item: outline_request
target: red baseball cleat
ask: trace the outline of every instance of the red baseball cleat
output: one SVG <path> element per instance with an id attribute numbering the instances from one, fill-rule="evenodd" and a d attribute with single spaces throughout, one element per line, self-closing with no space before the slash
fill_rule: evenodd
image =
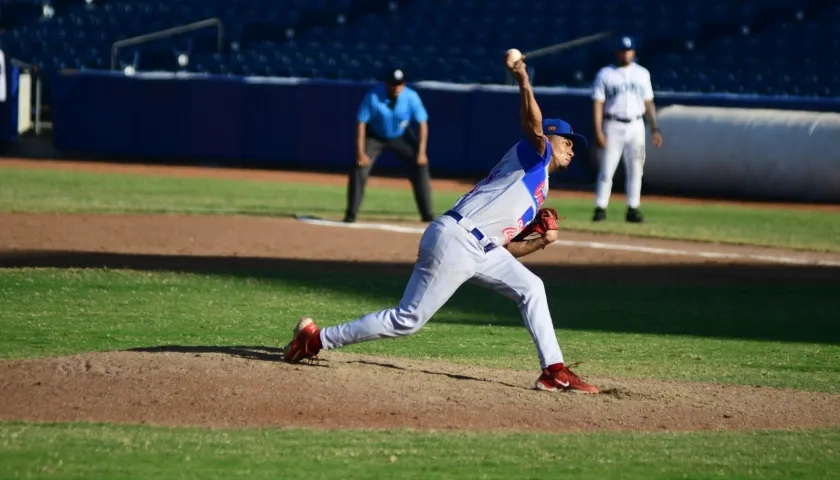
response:
<path id="1" fill-rule="evenodd" d="M 587 384 L 582 380 L 566 366 L 561 364 L 560 368 L 556 372 L 552 373 L 548 368 L 542 370 L 542 374 L 537 380 L 535 384 L 535 389 L 546 391 L 557 391 L 561 390 L 588 393 L 599 393 L 599 389 L 593 385 Z M 578 365 L 577 362 L 569 367 Z"/>
<path id="2" fill-rule="evenodd" d="M 304 359 L 315 358 L 321 349 L 320 344 L 320 330 L 311 318 L 307 317 L 302 317 L 295 329 L 293 339 L 284 349 L 284 358 L 286 362 L 293 363 L 297 363 Z"/>

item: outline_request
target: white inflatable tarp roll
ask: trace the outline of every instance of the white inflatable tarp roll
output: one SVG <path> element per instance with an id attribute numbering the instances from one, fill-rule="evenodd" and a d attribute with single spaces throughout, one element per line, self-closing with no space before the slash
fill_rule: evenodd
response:
<path id="1" fill-rule="evenodd" d="M 674 105 L 660 109 L 657 116 L 664 140 L 661 148 L 654 149 L 648 133 L 644 185 L 693 194 L 717 194 L 772 199 L 799 199 L 805 201 L 840 202 L 840 113 L 686 106 Z"/>

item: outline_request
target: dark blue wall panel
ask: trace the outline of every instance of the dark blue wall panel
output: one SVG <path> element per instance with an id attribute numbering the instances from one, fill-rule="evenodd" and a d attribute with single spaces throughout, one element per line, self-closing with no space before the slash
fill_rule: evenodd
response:
<path id="1" fill-rule="evenodd" d="M 135 82 L 125 77 L 101 75 L 86 75 L 79 73 L 61 74 L 54 79 L 51 110 L 53 125 L 53 134 L 54 144 L 65 150 L 76 150 L 118 155 L 131 155 L 135 136 L 134 125 L 135 96 L 134 91 Z"/>
<path id="2" fill-rule="evenodd" d="M 433 176 L 445 176 L 451 168 L 462 168 L 467 171 L 473 170 L 472 159 L 469 153 L 469 147 L 471 140 L 468 125 L 456 119 L 465 119 L 469 115 L 473 96 L 470 92 L 459 91 L 426 89 L 421 92 L 423 102 L 430 116 L 429 121 L 429 142 L 427 152 L 430 163 L 430 170 Z"/>
<path id="3" fill-rule="evenodd" d="M 273 83 L 245 83 L 241 93 L 240 118 L 241 146 L 240 159 L 269 164 L 281 164 L 297 160 L 291 152 L 296 152 L 301 134 L 301 126 L 298 120 L 300 114 L 301 104 L 296 98 L 296 89 Z"/>
<path id="4" fill-rule="evenodd" d="M 240 82 L 214 78 L 199 82 L 191 82 L 185 97 L 185 111 L 190 113 L 191 117 L 186 125 L 187 149 L 189 156 L 223 161 L 240 159 L 243 155 L 243 133 L 242 110 L 244 85 Z"/>
<path id="5" fill-rule="evenodd" d="M 467 116 L 460 120 L 459 125 L 467 134 L 469 140 L 465 141 L 470 168 L 483 172 L 488 172 L 517 141 L 522 138 L 522 132 L 519 121 L 520 105 L 518 95 L 512 95 L 506 92 L 491 92 L 484 91 L 473 93 L 473 100 Z"/>
<path id="6" fill-rule="evenodd" d="M 292 151 L 295 157 L 309 164 L 322 165 L 333 167 L 345 165 L 352 165 L 355 160 L 355 122 L 357 108 L 370 85 L 341 82 L 328 83 L 315 81 L 305 83 L 292 87 L 295 91 L 295 100 L 300 106 L 297 119 L 299 126 L 298 146 Z M 391 167 L 398 165 L 390 161 L 382 161 L 379 165 Z"/>
<path id="7" fill-rule="evenodd" d="M 191 122 L 201 122 L 203 112 L 191 110 L 190 100 L 190 90 L 194 87 L 193 82 L 172 81 L 161 79 L 134 80 L 133 94 L 135 98 L 134 117 L 134 148 L 131 154 L 153 158 L 168 157 L 188 157 L 192 155 L 188 132 Z M 119 128 L 119 124 L 112 127 Z"/>
<path id="8" fill-rule="evenodd" d="M 348 169 L 354 162 L 355 116 L 358 104 L 372 84 L 282 79 L 252 79 L 162 74 L 126 76 L 110 72 L 63 73 L 54 79 L 53 112 L 55 148 L 116 156 L 125 155 L 163 159 L 177 157 L 233 165 L 248 161 L 274 166 L 289 165 Z M 439 86 L 416 85 L 430 115 L 429 155 L 433 176 L 483 176 L 521 136 L 519 124 L 519 94 L 513 87 Z M 831 111 L 840 110 L 840 100 L 721 95 L 658 94 L 657 107 L 674 104 Z M 558 117 L 570 122 L 575 130 L 592 139 L 591 108 L 588 90 L 537 89 L 536 96 L 545 117 Z M 555 175 L 556 180 L 571 183 L 592 181 L 587 151 L 579 151 L 568 171 Z M 377 163 L 381 168 L 400 167 L 396 158 L 385 156 Z"/>

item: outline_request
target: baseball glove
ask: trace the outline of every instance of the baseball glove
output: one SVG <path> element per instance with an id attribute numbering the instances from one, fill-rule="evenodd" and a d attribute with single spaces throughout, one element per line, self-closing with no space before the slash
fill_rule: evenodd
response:
<path id="1" fill-rule="evenodd" d="M 542 236 L 549 230 L 557 230 L 559 217 L 555 209 L 549 208 L 541 208 L 537 213 L 533 221 L 522 230 L 512 241 L 522 241 L 535 234 Z"/>

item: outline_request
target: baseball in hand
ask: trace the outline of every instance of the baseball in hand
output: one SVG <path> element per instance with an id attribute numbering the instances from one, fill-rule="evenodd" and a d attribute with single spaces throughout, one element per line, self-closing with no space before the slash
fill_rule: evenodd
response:
<path id="1" fill-rule="evenodd" d="M 515 63 L 523 58 L 521 51 L 515 48 L 507 50 L 505 57 L 505 63 L 511 68 Z"/>

